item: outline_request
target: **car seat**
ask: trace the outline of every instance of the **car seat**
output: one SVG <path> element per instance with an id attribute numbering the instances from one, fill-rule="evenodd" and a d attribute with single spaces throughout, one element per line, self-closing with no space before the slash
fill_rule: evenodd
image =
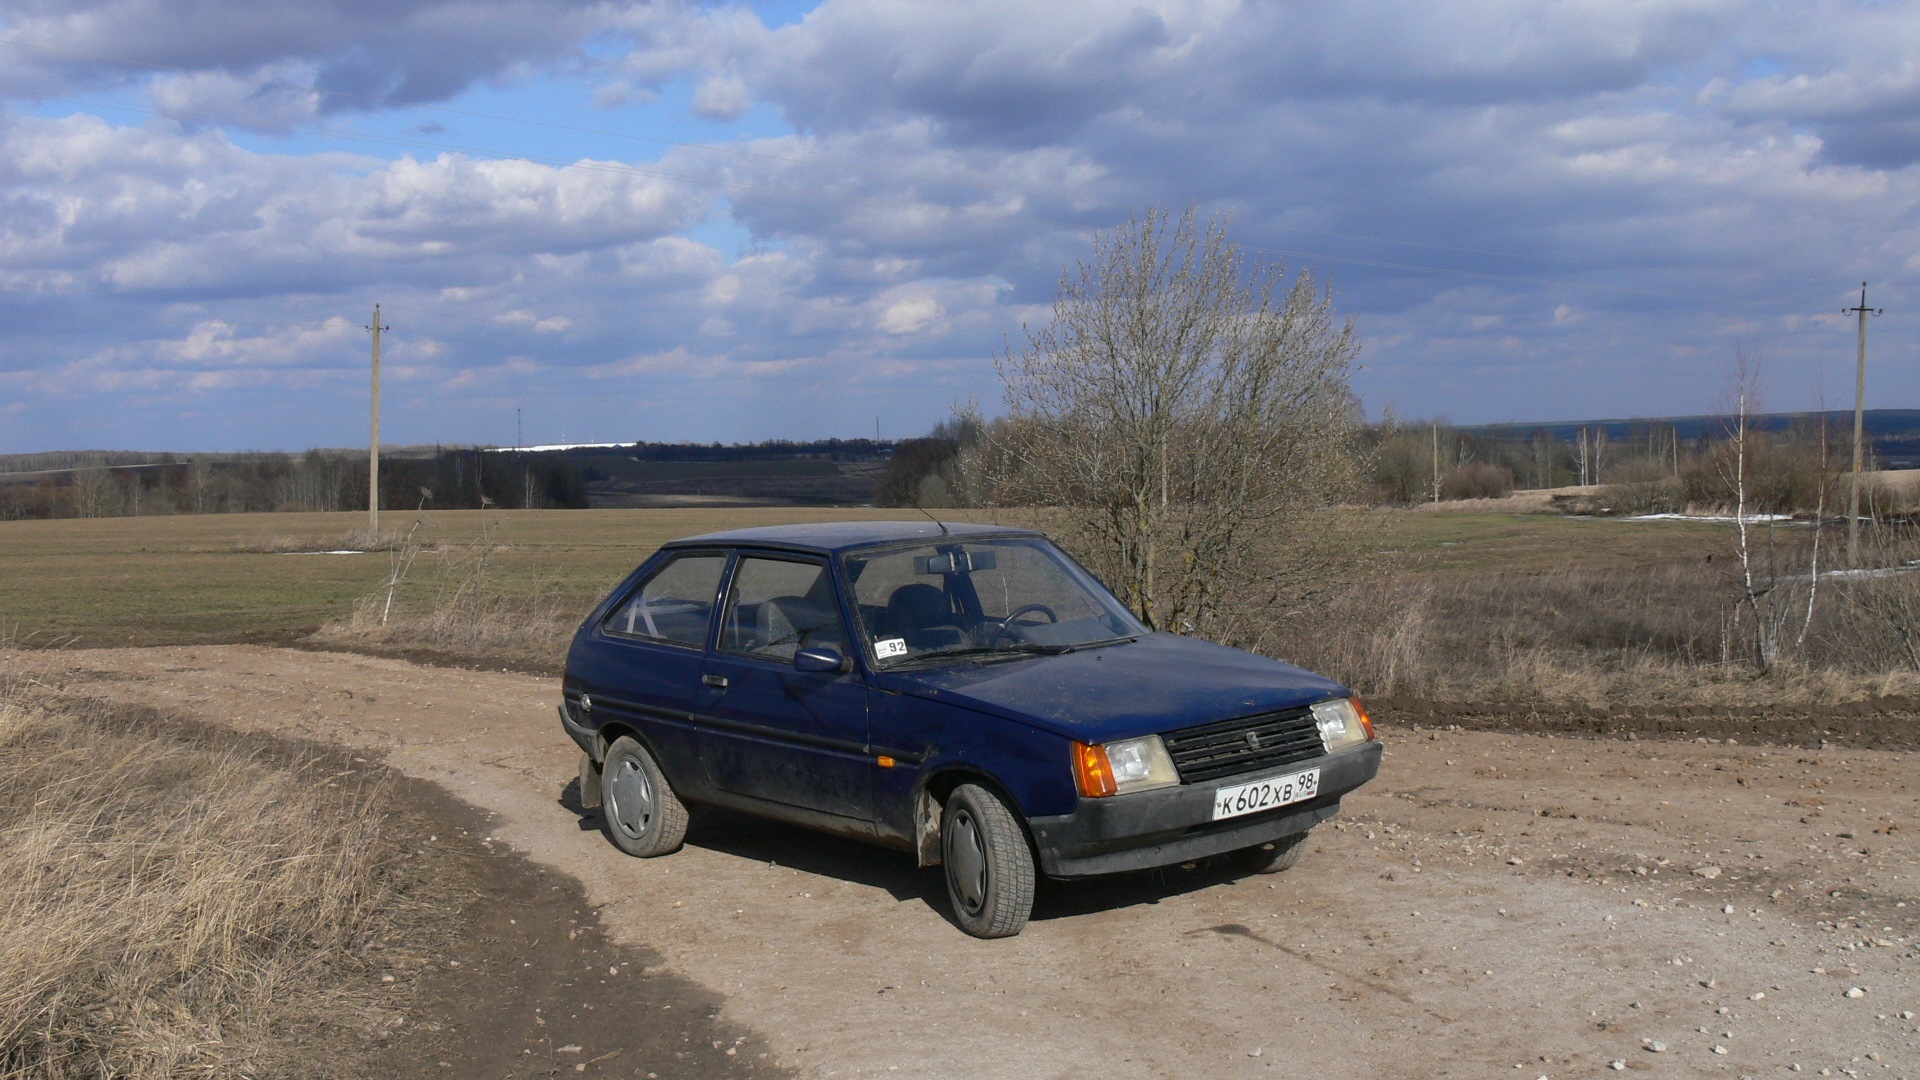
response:
<path id="1" fill-rule="evenodd" d="M 909 648 L 919 651 L 966 643 L 967 638 L 951 608 L 947 595 L 940 588 L 924 583 L 910 583 L 896 588 L 888 599 L 883 618 L 886 635 L 904 639 Z"/>

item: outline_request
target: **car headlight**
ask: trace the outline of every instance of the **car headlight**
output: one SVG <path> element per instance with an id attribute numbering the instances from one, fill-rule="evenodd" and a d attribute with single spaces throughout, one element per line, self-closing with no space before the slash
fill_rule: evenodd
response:
<path id="1" fill-rule="evenodd" d="M 1081 795 L 1087 797 L 1102 797 L 1176 786 L 1179 782 L 1178 774 L 1159 736 L 1151 735 L 1096 745 L 1073 743 L 1075 783 Z"/>
<path id="2" fill-rule="evenodd" d="M 1326 750 L 1330 752 L 1365 743 L 1375 737 L 1369 717 L 1357 699 L 1341 698 L 1314 704 L 1312 710 Z"/>

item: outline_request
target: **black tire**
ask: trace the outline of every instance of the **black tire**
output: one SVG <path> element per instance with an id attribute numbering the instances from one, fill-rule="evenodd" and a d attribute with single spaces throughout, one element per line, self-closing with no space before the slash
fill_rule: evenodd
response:
<path id="1" fill-rule="evenodd" d="M 997 794 L 979 785 L 969 784 L 959 786 L 945 802 L 941 826 L 941 845 L 945 879 L 956 920 L 965 932 L 980 939 L 1016 936 L 1025 926 L 1031 913 L 1035 886 L 1035 863 L 1025 833 L 1013 811 Z"/>
<path id="2" fill-rule="evenodd" d="M 624 735 L 609 746 L 601 771 L 601 789 L 603 826 L 610 840 L 626 854 L 648 859 L 670 853 L 681 848 L 688 822 L 688 809 L 673 791 L 648 750 L 636 740 Z"/>
<path id="3" fill-rule="evenodd" d="M 1304 852 L 1309 832 L 1302 832 L 1281 838 L 1273 842 L 1233 851 L 1228 855 L 1234 865 L 1243 873 L 1264 874 L 1283 872 L 1295 866 Z"/>

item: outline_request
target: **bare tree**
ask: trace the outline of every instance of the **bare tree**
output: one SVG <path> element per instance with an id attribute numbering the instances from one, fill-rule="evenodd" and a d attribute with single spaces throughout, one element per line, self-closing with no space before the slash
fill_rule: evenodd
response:
<path id="1" fill-rule="evenodd" d="M 82 467 L 74 469 L 71 475 L 71 504 L 74 515 L 83 518 L 96 518 L 116 515 L 120 512 L 122 500 L 119 486 L 103 459 L 95 458 Z"/>
<path id="2" fill-rule="evenodd" d="M 1760 366 L 1747 348 L 1738 346 L 1730 394 L 1732 408 L 1726 423 L 1726 445 L 1716 464 L 1732 502 L 1739 570 L 1734 582 L 1739 592 L 1731 625 L 1738 629 L 1743 619 L 1750 620 L 1754 663 L 1764 672 L 1777 666 L 1787 654 L 1787 628 L 1800 601 L 1800 582 L 1808 582 L 1800 635 L 1791 640 L 1795 648 L 1803 644 L 1812 620 L 1818 582 L 1818 518 L 1810 568 L 1802 568 L 1781 551 L 1776 532 L 1784 506 L 1756 506 L 1755 485 L 1763 470 L 1780 471 L 1777 462 L 1770 462 L 1767 441 L 1754 428 L 1753 417 L 1759 410 Z M 1824 445 L 1821 464 L 1819 510 L 1824 511 L 1826 486 Z"/>
<path id="3" fill-rule="evenodd" d="M 1331 507 L 1354 492 L 1360 473 L 1356 450 L 1360 419 L 1348 372 L 1359 345 L 1351 324 L 1336 318 L 1329 296 L 1304 272 L 1286 287 L 1279 266 L 1246 264 L 1219 218 L 1201 226 L 1191 208 L 1176 220 L 1158 209 L 1095 238 L 1093 257 L 1062 276 L 1050 324 L 1029 331 L 1026 346 L 999 359 L 1010 415 L 985 442 L 982 475 L 991 502 L 1047 508 L 1064 539 L 1151 627 L 1257 644 L 1278 603 L 1313 593 L 1332 581 L 1332 571 L 1355 563 L 1355 544 L 1329 521 Z"/>

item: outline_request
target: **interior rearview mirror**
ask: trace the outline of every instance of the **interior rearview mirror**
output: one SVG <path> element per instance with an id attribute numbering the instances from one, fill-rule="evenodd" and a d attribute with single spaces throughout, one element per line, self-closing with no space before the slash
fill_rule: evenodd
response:
<path id="1" fill-rule="evenodd" d="M 916 556 L 914 560 L 916 575 L 942 575 L 995 569 L 997 562 L 996 554 L 989 550 L 956 550 L 930 556 Z"/>

